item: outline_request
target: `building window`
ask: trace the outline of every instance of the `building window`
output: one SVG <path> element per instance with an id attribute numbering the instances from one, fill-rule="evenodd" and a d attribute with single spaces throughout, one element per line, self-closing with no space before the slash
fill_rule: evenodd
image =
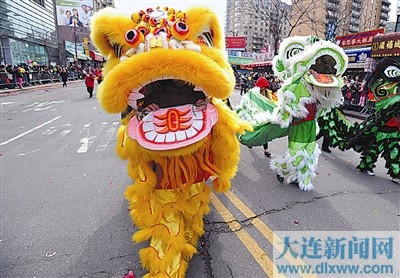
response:
<path id="1" fill-rule="evenodd" d="M 45 0 L 31 0 L 34 2 L 44 7 L 45 5 L 44 6 L 45 2 L 44 4 Z"/>

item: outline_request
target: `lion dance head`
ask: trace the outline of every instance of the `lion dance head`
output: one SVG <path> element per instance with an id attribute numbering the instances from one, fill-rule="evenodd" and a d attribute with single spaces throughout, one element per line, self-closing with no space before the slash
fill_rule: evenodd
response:
<path id="1" fill-rule="evenodd" d="M 216 15 L 207 8 L 192 8 L 184 12 L 168 7 L 136 12 L 129 16 L 120 15 L 116 10 L 108 8 L 101 11 L 93 18 L 91 37 L 97 48 L 108 59 L 103 70 L 104 80 L 98 88 L 98 97 L 101 104 L 108 113 L 121 113 L 129 106 L 133 109 L 123 121 L 118 133 L 117 152 L 122 159 L 129 159 L 128 173 L 136 182 L 127 188 L 126 197 L 130 203 L 131 216 L 139 231 L 132 237 L 138 242 L 150 239 L 150 247 L 141 250 L 140 254 L 143 266 L 149 271 L 149 277 L 166 274 L 170 277 L 183 277 L 188 260 L 194 253 L 198 237 L 204 234 L 202 216 L 209 211 L 209 188 L 203 184 L 211 175 L 214 191 L 227 191 L 230 187 L 230 179 L 236 174 L 239 157 L 239 144 L 235 135 L 251 127 L 237 118 L 236 114 L 227 107 L 222 100 L 228 97 L 234 89 L 235 79 L 232 69 L 228 63 L 222 31 Z"/>

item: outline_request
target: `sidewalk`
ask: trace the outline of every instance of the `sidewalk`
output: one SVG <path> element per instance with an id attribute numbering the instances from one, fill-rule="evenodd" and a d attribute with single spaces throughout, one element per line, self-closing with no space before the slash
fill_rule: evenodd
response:
<path id="1" fill-rule="evenodd" d="M 24 89 L 17 89 L 19 88 L 13 89 L 0 89 L 0 96 L 7 95 L 13 93 L 24 92 L 46 88 L 53 87 L 58 87 L 62 86 L 63 83 L 61 82 L 56 82 L 54 83 L 50 83 L 37 85 L 27 86 L 22 88 Z M 68 86 L 70 84 L 84 83 L 84 80 L 74 80 L 73 81 L 69 81 L 67 82 Z"/>

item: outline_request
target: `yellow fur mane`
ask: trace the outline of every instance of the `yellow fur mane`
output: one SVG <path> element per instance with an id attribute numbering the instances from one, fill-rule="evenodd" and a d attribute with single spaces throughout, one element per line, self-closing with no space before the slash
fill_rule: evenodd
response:
<path id="1" fill-rule="evenodd" d="M 202 182 L 194 184 L 197 174 L 202 171 L 214 176 L 213 189 L 222 193 L 230 188 L 230 181 L 236 173 L 240 149 L 236 135 L 252 127 L 238 118 L 235 112 L 229 109 L 222 100 L 228 97 L 234 89 L 235 79 L 232 69 L 227 61 L 223 34 L 215 14 L 207 8 L 193 8 L 185 11 L 185 22 L 190 29 L 186 41 L 198 42 L 204 32 L 212 36 L 212 45 L 199 44 L 194 46 L 200 50 L 186 49 L 156 48 L 149 51 L 132 50 L 132 46 L 125 41 L 125 34 L 138 26 L 138 15 L 122 16 L 113 9 L 107 8 L 97 13 L 92 20 L 92 40 L 101 53 L 108 58 L 103 70 L 104 80 L 98 88 L 98 98 L 105 111 L 112 113 L 118 113 L 124 111 L 128 105 L 128 98 L 134 89 L 140 88 L 156 80 L 167 78 L 183 80 L 202 88 L 217 111 L 218 119 L 208 135 L 196 143 L 173 150 L 158 151 L 145 148 L 128 136 L 128 122 L 137 115 L 137 111 L 133 111 L 121 123 L 117 137 L 117 152 L 121 159 L 128 160 L 128 174 L 134 179 L 134 183 L 127 188 L 125 195 L 130 204 L 131 216 L 139 230 L 132 239 L 139 242 L 150 239 L 150 247 L 141 250 L 140 254 L 143 266 L 149 271 L 148 277 L 163 277 L 163 273 L 171 277 L 183 277 L 187 267 L 187 262 L 194 253 L 197 240 L 204 232 L 202 216 L 210 211 L 208 206 L 210 189 Z M 161 184 L 161 190 L 156 189 L 157 177 L 153 168 L 154 163 L 160 166 L 164 175 Z"/>

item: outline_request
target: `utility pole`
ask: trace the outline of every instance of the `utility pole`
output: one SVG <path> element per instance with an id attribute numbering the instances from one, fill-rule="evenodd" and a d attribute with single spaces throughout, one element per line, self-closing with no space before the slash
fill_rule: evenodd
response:
<path id="1" fill-rule="evenodd" d="M 74 36 L 75 52 L 75 65 L 77 69 L 78 67 L 78 58 L 77 43 L 76 28 L 76 23 L 74 20 Z"/>

